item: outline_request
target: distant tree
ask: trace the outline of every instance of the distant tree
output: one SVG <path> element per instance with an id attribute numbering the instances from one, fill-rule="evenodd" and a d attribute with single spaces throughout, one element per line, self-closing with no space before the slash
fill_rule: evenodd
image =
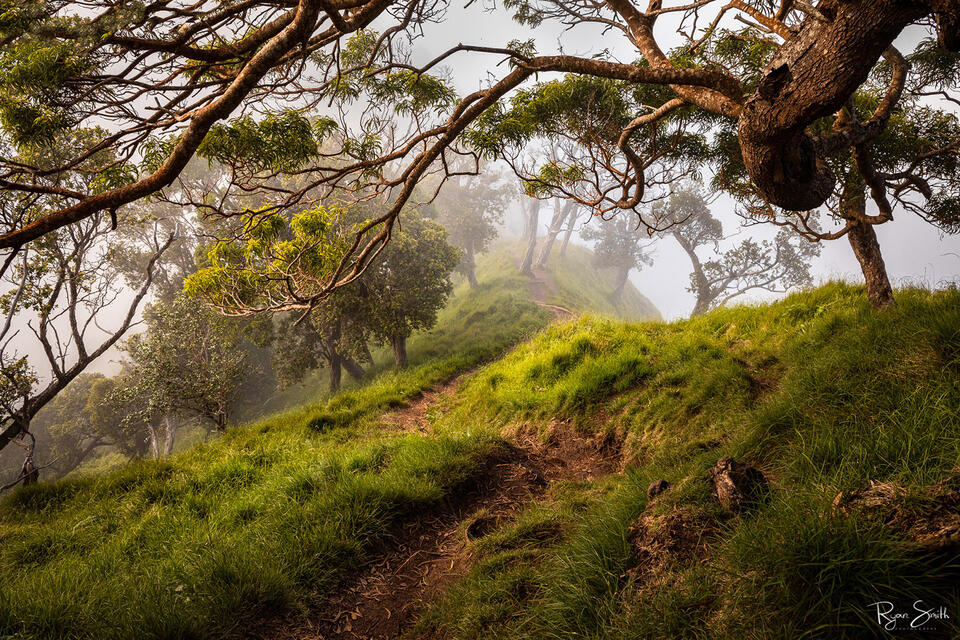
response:
<path id="1" fill-rule="evenodd" d="M 771 241 L 757 242 L 749 238 L 726 250 L 719 248 L 724 238 L 722 223 L 711 215 L 707 202 L 699 189 L 690 186 L 676 190 L 669 198 L 654 205 L 652 212 L 654 216 L 673 226 L 661 235 L 673 237 L 688 256 L 693 267 L 689 290 L 696 295 L 696 302 L 691 315 L 699 315 L 714 307 L 719 306 L 752 290 L 781 292 L 811 283 L 810 261 L 821 252 L 818 244 L 804 240 L 784 229 Z M 698 255 L 698 250 L 706 246 L 713 252 L 713 258 L 705 261 Z"/>
<path id="2" fill-rule="evenodd" d="M 369 332 L 357 322 L 344 319 L 355 317 L 357 308 L 351 295 L 357 286 L 343 288 L 336 296 L 327 299 L 308 318 L 302 318 L 302 313 L 288 313 L 278 319 L 273 340 L 274 349 L 272 359 L 274 370 L 280 382 L 286 385 L 299 383 L 308 373 L 324 366 L 328 367 L 330 392 L 340 390 L 341 370 L 345 369 L 355 380 L 364 377 L 365 372 L 358 359 L 369 360 L 370 356 L 366 344 Z"/>
<path id="3" fill-rule="evenodd" d="M 536 265 L 541 268 L 546 266 L 553 247 L 558 236 L 563 229 L 563 225 L 570 217 L 573 213 L 577 203 L 572 200 L 562 201 L 557 198 L 554 202 L 554 208 L 550 224 L 547 229 L 544 241 L 536 261 Z"/>
<path id="4" fill-rule="evenodd" d="M 12 442 L 23 448 L 26 455 L 18 480 L 28 483 L 37 480 L 36 439 L 30 432 L 32 419 L 94 361 L 120 340 L 134 322 L 137 313 L 152 284 L 162 257 L 176 237 L 172 234 L 153 233 L 155 225 L 140 221 L 151 229 L 136 248 L 140 258 L 126 270 L 119 269 L 113 260 L 115 253 L 130 245 L 112 233 L 110 216 L 97 214 L 69 227 L 65 227 L 22 249 L 4 272 L 5 293 L 0 297 L 0 307 L 5 315 L 0 335 L 0 451 Z M 17 203 L 0 194 L 0 207 L 5 215 L 16 215 Z M 24 351 L 42 354 L 42 358 L 31 357 L 29 364 Z"/>
<path id="5" fill-rule="evenodd" d="M 112 424 L 114 429 L 122 435 L 116 439 L 121 443 L 128 443 L 134 446 L 120 447 L 127 455 L 138 458 L 149 453 L 153 459 L 159 459 L 171 453 L 175 442 L 177 433 L 183 422 L 182 418 L 156 400 L 156 398 L 145 394 L 149 393 L 148 385 L 142 380 L 133 379 L 129 365 L 124 372 L 115 378 L 108 379 L 101 390 L 104 394 L 103 401 L 100 407 L 105 424 Z"/>
<path id="6" fill-rule="evenodd" d="M 378 341 L 391 345 L 398 367 L 407 365 L 406 340 L 413 331 L 431 326 L 452 289 L 450 275 L 460 262 L 460 251 L 447 242 L 447 232 L 443 227 L 412 212 L 408 214 L 402 230 L 394 231 L 392 241 L 371 259 L 361 281 L 359 272 L 355 274 L 348 300 L 336 301 L 331 294 L 322 294 L 325 287 L 322 275 L 336 264 L 348 236 L 359 226 L 376 226 L 379 221 L 362 217 L 366 211 L 319 207 L 290 213 L 278 211 L 273 213 L 250 212 L 236 243 L 218 244 L 208 253 L 209 264 L 187 279 L 185 289 L 190 296 L 208 303 L 231 315 L 247 316 L 268 312 L 331 310 L 331 318 L 340 318 L 340 331 L 357 326 Z M 331 300 L 331 306 L 317 304 L 317 300 Z M 337 296 L 351 287 L 338 288 Z M 349 308 L 349 317 L 342 311 Z"/>
<path id="7" fill-rule="evenodd" d="M 95 449 L 112 443 L 107 433 L 102 432 L 91 418 L 89 404 L 91 388 L 98 382 L 104 379 L 103 374 L 91 374 L 85 373 L 79 375 L 41 410 L 34 418 L 32 429 L 38 434 L 45 432 L 47 438 L 37 450 L 49 458 L 49 463 L 55 473 L 60 476 L 70 472 L 89 458 Z"/>
<path id="8" fill-rule="evenodd" d="M 404 223 L 402 232 L 397 234 L 381 255 L 366 272 L 360 284 L 366 291 L 368 325 L 375 337 L 391 346 L 397 367 L 407 367 L 406 339 L 416 330 L 430 328 L 435 324 L 438 312 L 444 305 L 453 288 L 449 276 L 461 261 L 460 251 L 448 243 L 446 230 L 436 223 L 411 215 Z"/>
<path id="9" fill-rule="evenodd" d="M 610 220 L 601 221 L 597 224 L 587 226 L 582 233 L 585 239 L 594 241 L 594 261 L 597 266 L 614 269 L 616 273 L 614 290 L 608 295 L 615 304 L 620 301 L 631 271 L 653 263 L 649 250 L 649 234 L 637 228 L 635 221 L 628 216 L 620 215 Z"/>
<path id="10" fill-rule="evenodd" d="M 564 237 L 561 245 L 559 254 L 561 259 L 565 258 L 568 245 L 582 213 L 581 209 L 574 207 L 571 211 L 566 223 L 566 228 L 564 232 Z"/>
<path id="11" fill-rule="evenodd" d="M 127 399 L 119 392 L 126 383 L 126 372 L 112 378 L 97 377 L 90 386 L 84 411 L 92 429 L 108 438 L 111 444 L 129 458 L 138 459 L 153 451 L 152 425 L 141 423 L 137 418 L 142 418 L 141 408 L 147 404 L 144 398 Z"/>
<path id="12" fill-rule="evenodd" d="M 500 175 L 495 173 L 485 173 L 475 177 L 461 177 L 449 180 L 434 203 L 438 212 L 436 220 L 448 230 L 450 244 L 461 249 L 464 255 L 458 268 L 465 276 L 471 287 L 476 287 L 475 262 L 476 255 L 485 252 L 498 233 L 498 225 L 502 223 L 505 212 L 516 193 L 512 184 L 504 182 Z"/>
<path id="13" fill-rule="evenodd" d="M 225 428 L 236 399 L 236 392 L 241 380 L 248 371 L 247 354 L 241 347 L 243 334 L 239 323 L 210 311 L 181 294 L 172 302 L 153 305 L 145 315 L 147 330 L 131 337 L 125 346 L 130 362 L 128 393 L 147 399 L 149 413 L 167 418 L 180 414 L 194 415 L 207 422 L 221 433 Z"/>
<path id="14" fill-rule="evenodd" d="M 525 199 L 522 208 L 525 223 L 524 226 L 523 238 L 526 243 L 520 266 L 520 273 L 524 275 L 532 275 L 532 269 L 536 246 L 539 221 L 539 214 L 541 206 L 541 199 L 531 197 Z"/>

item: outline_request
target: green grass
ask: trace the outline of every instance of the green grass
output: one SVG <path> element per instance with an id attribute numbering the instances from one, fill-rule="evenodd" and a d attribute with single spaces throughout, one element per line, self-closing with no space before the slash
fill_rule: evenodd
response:
<path id="1" fill-rule="evenodd" d="M 499 424 L 569 420 L 583 429 L 610 433 L 621 441 L 630 466 L 623 476 L 577 489 L 576 496 L 554 495 L 501 534 L 495 546 L 477 548 L 478 564 L 421 623 L 421 630 L 451 638 L 869 638 L 881 636 L 869 604 L 889 598 L 908 610 L 916 599 L 947 608 L 953 619 L 938 625 L 945 638 L 960 633 L 960 560 L 953 554 L 921 554 L 881 520 L 837 512 L 830 505 L 837 494 L 872 481 L 894 483 L 916 493 L 957 471 L 960 460 L 960 291 L 901 290 L 898 309 L 878 315 L 867 306 L 861 288 L 833 284 L 765 306 L 724 309 L 690 321 L 628 325 L 590 317 L 552 328 L 479 373 L 461 392 L 460 404 L 448 418 L 450 425 L 495 420 Z M 631 532 L 647 506 L 646 487 L 660 477 L 674 485 L 644 516 L 687 512 L 695 523 L 711 522 L 707 557 L 673 555 L 664 563 L 649 566 L 631 545 Z M 772 480 L 771 498 L 748 516 L 727 517 L 713 496 L 706 473 L 723 454 L 755 464 Z M 552 523 L 560 533 L 531 545 L 523 524 L 527 518 Z"/>
<path id="2" fill-rule="evenodd" d="M 547 264 L 547 269 L 551 274 L 556 285 L 556 292 L 547 298 L 548 302 L 565 306 L 575 311 L 606 315 L 632 321 L 659 320 L 662 316 L 654 304 L 647 298 L 630 282 L 625 286 L 619 301 L 613 303 L 609 297 L 616 285 L 616 270 L 599 268 L 595 265 L 593 252 L 586 248 L 570 243 L 564 259 L 560 259 L 557 251 L 552 252 Z"/>
<path id="3" fill-rule="evenodd" d="M 120 469 L 19 489 L 0 503 L 0 638 L 215 638 L 232 636 L 266 615 L 302 610 L 319 600 L 363 560 L 395 523 L 436 506 L 500 455 L 504 441 L 487 431 L 464 432 L 435 438 L 382 432 L 380 416 L 422 392 L 492 358 L 549 322 L 553 315 L 532 303 L 515 270 L 492 263 L 482 271 L 483 285 L 473 291 L 461 286 L 441 314 L 437 330 L 410 338 L 411 369 L 396 372 L 379 363 L 371 380 L 330 398 L 313 392 L 316 400 L 227 432 L 225 436 L 162 461 L 127 464 Z"/>
<path id="4" fill-rule="evenodd" d="M 917 598 L 948 607 L 954 625 L 960 613 L 960 567 L 956 557 L 921 555 L 880 519 L 841 514 L 830 508 L 836 494 L 873 481 L 899 484 L 915 495 L 957 470 L 960 461 L 960 291 L 901 290 L 898 308 L 878 315 L 866 305 L 862 289 L 834 283 L 766 306 L 726 308 L 686 322 L 629 324 L 591 315 L 550 327 L 468 378 L 428 436 L 382 433 L 382 414 L 432 385 L 501 354 L 509 341 L 547 321 L 522 295 L 524 284 L 508 265 L 494 260 L 485 272 L 500 284 L 482 291 L 459 290 L 441 331 L 410 341 L 418 365 L 325 400 L 264 419 L 165 461 L 135 464 L 107 474 L 20 489 L 0 502 L 0 638 L 218 638 L 238 634 L 256 618 L 308 608 L 337 585 L 399 523 L 437 507 L 501 455 L 504 431 L 522 423 L 547 428 L 562 419 L 582 430 L 606 433 L 619 442 L 629 463 L 626 473 L 590 482 L 559 484 L 502 529 L 470 545 L 477 566 L 430 609 L 417 631 L 450 638 L 717 638 L 878 637 L 867 606 L 878 599 L 892 599 L 907 607 Z M 758 465 L 772 481 L 771 497 L 746 516 L 727 517 L 713 498 L 706 473 L 723 454 Z M 631 541 L 639 519 L 677 514 L 687 514 L 708 533 L 705 556 L 666 555 L 664 561 L 647 565 Z M 661 477 L 674 486 L 647 510 L 646 487 Z"/>

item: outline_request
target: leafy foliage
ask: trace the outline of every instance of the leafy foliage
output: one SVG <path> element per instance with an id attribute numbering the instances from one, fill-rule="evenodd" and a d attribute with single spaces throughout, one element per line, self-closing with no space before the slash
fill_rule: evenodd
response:
<path id="1" fill-rule="evenodd" d="M 247 371 L 246 353 L 239 347 L 243 337 L 238 323 L 224 318 L 198 305 L 184 296 L 180 296 L 170 303 L 154 305 L 146 315 L 147 331 L 130 337 L 125 347 L 131 362 L 125 392 L 129 397 L 146 399 L 145 413 L 137 419 L 149 421 L 155 416 L 171 413 L 187 413 L 203 418 L 220 430 L 225 428 L 240 380 Z"/>

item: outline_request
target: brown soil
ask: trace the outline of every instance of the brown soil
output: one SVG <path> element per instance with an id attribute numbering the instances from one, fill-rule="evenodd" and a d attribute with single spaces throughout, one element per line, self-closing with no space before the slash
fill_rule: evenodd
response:
<path id="1" fill-rule="evenodd" d="M 871 482 L 866 486 L 856 490 L 838 494 L 833 503 L 835 509 L 842 513 L 856 513 L 863 517 L 880 522 L 901 534 L 905 540 L 926 551 L 960 551 L 960 474 L 954 474 L 940 482 L 912 494 L 896 484 Z"/>
<path id="2" fill-rule="evenodd" d="M 413 516 L 388 536 L 381 549 L 371 554 L 371 559 L 317 610 L 304 618 L 274 620 L 247 632 L 247 637 L 262 640 L 311 640 L 396 638 L 412 625 L 430 601 L 437 598 L 449 584 L 468 572 L 473 561 L 470 543 L 504 526 L 526 505 L 542 497 L 551 485 L 564 480 L 585 481 L 613 473 L 621 469 L 620 445 L 611 438 L 598 438 L 580 433 L 565 423 L 554 423 L 544 441 L 534 430 L 523 426 L 508 435 L 512 445 L 489 461 L 485 469 L 434 511 Z M 387 419 L 398 428 L 413 431 L 428 431 L 428 412 L 457 390 L 463 375 L 423 395 L 407 407 L 392 413 Z"/>
<path id="3" fill-rule="evenodd" d="M 546 303 L 547 296 L 557 290 L 556 284 L 551 273 L 547 270 L 541 267 L 535 265 L 531 268 L 532 274 L 527 276 L 528 280 L 526 284 L 532 299 L 539 306 L 553 312 L 556 318 L 572 317 L 575 313 L 564 307 Z M 519 268 L 522 257 L 520 256 L 515 256 Z"/>
<path id="4" fill-rule="evenodd" d="M 430 410 L 443 405 L 459 388 L 464 379 L 470 375 L 473 371 L 468 371 L 435 388 L 421 394 L 405 407 L 396 410 L 384 416 L 384 424 L 403 431 L 428 433 L 430 424 L 429 415 Z"/>
<path id="5" fill-rule="evenodd" d="M 630 573 L 635 576 L 655 573 L 677 561 L 705 558 L 707 554 L 709 543 L 718 530 L 718 524 L 712 515 L 687 507 L 683 508 L 675 507 L 670 513 L 658 514 L 648 511 L 642 514 L 633 525 L 630 538 L 636 566 Z"/>

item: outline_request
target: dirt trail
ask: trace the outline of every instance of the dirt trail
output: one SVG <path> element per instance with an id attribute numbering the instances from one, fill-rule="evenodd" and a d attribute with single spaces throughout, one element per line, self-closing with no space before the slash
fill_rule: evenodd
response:
<path id="1" fill-rule="evenodd" d="M 537 305 L 550 310 L 554 313 L 556 318 L 571 317 L 575 314 L 570 310 L 564 307 L 556 305 L 549 304 L 545 301 L 549 295 L 557 291 L 557 287 L 554 279 L 551 273 L 547 270 L 541 267 L 534 265 L 531 269 L 532 273 L 526 276 L 528 279 L 526 284 L 533 300 Z M 522 258 L 516 255 L 518 269 Z"/>
<path id="2" fill-rule="evenodd" d="M 266 640 L 366 640 L 395 638 L 411 627 L 429 603 L 440 595 L 448 585 L 469 571 L 472 561 L 469 543 L 507 524 L 523 507 L 543 497 L 550 485 L 563 480 L 588 480 L 617 472 L 622 462 L 617 444 L 581 434 L 562 422 L 552 426 L 546 443 L 528 429 L 512 435 L 510 447 L 487 462 L 485 470 L 452 494 L 441 507 L 403 523 L 342 588 L 306 619 L 281 621 L 258 630 L 251 630 L 248 637 Z M 426 430 L 427 415 L 458 387 L 462 376 L 422 396 L 410 406 L 388 416 L 397 426 L 414 431 Z"/>
<path id="3" fill-rule="evenodd" d="M 546 443 L 529 431 L 521 430 L 510 438 L 510 448 L 487 462 L 485 470 L 450 496 L 442 506 L 419 517 L 414 516 L 393 531 L 385 542 L 343 587 L 307 618 L 275 621 L 248 631 L 247 637 L 262 640 L 375 640 L 395 638 L 411 627 L 430 602 L 442 594 L 447 586 L 468 572 L 472 563 L 470 542 L 484 536 L 507 524 L 522 508 L 543 497 L 550 486 L 563 480 L 586 481 L 617 472 L 621 465 L 620 449 L 613 443 L 579 433 L 564 423 L 554 424 Z M 401 431 L 429 434 L 432 414 L 444 409 L 470 371 L 418 396 L 409 405 L 383 416 L 385 424 Z M 573 311 L 545 301 L 557 288 L 550 272 L 536 267 L 527 285 L 535 304 L 552 311 L 557 318 L 573 316 Z"/>
<path id="4" fill-rule="evenodd" d="M 430 417 L 431 411 L 443 409 L 444 405 L 456 392 L 464 380 L 476 370 L 470 370 L 430 390 L 424 392 L 414 399 L 405 407 L 392 411 L 384 416 L 384 422 L 388 425 L 403 431 L 423 433 L 429 433 Z"/>

